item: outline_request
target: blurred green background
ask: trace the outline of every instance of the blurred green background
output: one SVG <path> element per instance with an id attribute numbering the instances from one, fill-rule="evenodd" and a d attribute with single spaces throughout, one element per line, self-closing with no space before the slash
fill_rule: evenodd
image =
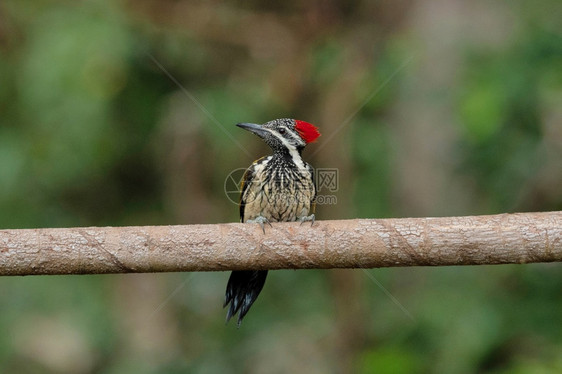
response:
<path id="1" fill-rule="evenodd" d="M 261 122 L 290 116 L 316 124 L 324 135 L 303 156 L 315 166 L 340 170 L 336 204 L 318 206 L 317 219 L 465 215 L 562 209 L 562 4 L 556 0 L 528 2 L 446 1 L 289 1 L 284 3 L 176 1 L 33 1 L 3 0 L 0 4 L 0 228 L 144 225 L 237 222 L 239 209 L 224 195 L 226 175 L 268 151 L 265 145 L 233 125 L 239 122 Z M 228 273 L 5 277 L 0 279 L 0 373 L 288 373 L 562 373 L 562 268 L 559 263 L 537 265 L 272 272 L 264 290 L 240 329 L 224 323 L 223 296 Z"/>

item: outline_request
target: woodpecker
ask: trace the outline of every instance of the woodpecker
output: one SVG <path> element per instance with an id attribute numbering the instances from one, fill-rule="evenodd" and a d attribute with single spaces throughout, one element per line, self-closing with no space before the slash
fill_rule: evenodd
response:
<path id="1" fill-rule="evenodd" d="M 241 222 L 258 223 L 265 234 L 265 225 L 275 222 L 298 221 L 302 222 L 309 221 L 313 223 L 315 218 L 314 214 L 316 191 L 314 180 L 313 168 L 303 160 L 301 154 L 306 145 L 316 140 L 320 135 L 316 126 L 303 121 L 292 119 L 277 119 L 261 125 L 250 123 L 240 123 L 236 125 L 253 133 L 262 139 L 273 150 L 271 155 L 262 157 L 253 162 L 246 171 L 242 179 L 239 209 Z M 224 307 L 228 306 L 226 322 L 238 312 L 238 327 L 263 288 L 268 270 L 258 271 L 233 271 L 227 284 Z"/>

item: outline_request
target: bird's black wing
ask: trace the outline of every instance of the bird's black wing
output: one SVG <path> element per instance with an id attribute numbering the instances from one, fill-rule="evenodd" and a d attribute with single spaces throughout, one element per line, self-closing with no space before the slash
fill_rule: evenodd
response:
<path id="1" fill-rule="evenodd" d="M 229 279 L 225 295 L 225 299 L 223 307 L 229 305 L 226 320 L 229 321 L 231 317 L 238 313 L 238 319 L 237 323 L 239 327 L 242 320 L 260 293 L 265 283 L 268 272 L 266 269 L 259 271 L 233 271 Z M 251 184 L 254 177 L 255 167 L 266 157 L 263 157 L 253 162 L 245 172 L 242 179 L 240 189 L 241 190 L 239 207 L 240 209 L 240 221 L 245 223 L 244 211 L 245 213 L 245 206 L 244 195 L 247 189 Z"/>
<path id="2" fill-rule="evenodd" d="M 317 189 L 316 185 L 314 169 L 310 164 L 306 163 L 306 166 L 310 173 L 311 179 L 312 184 L 314 192 L 312 198 L 310 205 L 310 209 L 309 214 L 314 214 L 315 212 L 316 205 Z"/>
<path id="3" fill-rule="evenodd" d="M 265 157 L 265 156 L 258 159 L 251 164 L 245 172 L 242 178 L 240 188 L 241 193 L 240 194 L 239 206 L 240 216 L 240 222 L 245 222 L 244 212 L 245 206 L 244 195 L 247 189 L 251 184 L 254 177 L 255 168 Z"/>

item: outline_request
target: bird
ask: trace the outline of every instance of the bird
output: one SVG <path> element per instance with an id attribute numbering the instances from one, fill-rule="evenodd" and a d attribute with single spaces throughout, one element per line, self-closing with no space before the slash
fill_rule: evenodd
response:
<path id="1" fill-rule="evenodd" d="M 314 224 L 316 189 L 314 181 L 314 168 L 302 159 L 302 152 L 306 145 L 315 141 L 320 135 L 317 127 L 305 121 L 284 118 L 272 120 L 263 124 L 247 123 L 238 123 L 236 126 L 251 132 L 263 140 L 272 149 L 272 154 L 257 159 L 247 168 L 242 178 L 239 206 L 241 223 L 259 223 L 265 235 L 265 223 L 271 226 L 271 222 L 284 222 L 299 221 L 303 223 L 308 221 Z M 263 288 L 268 272 L 267 270 L 245 270 L 232 272 L 228 280 L 223 307 L 227 307 L 226 323 L 238 312 L 237 326 L 239 326 Z"/>

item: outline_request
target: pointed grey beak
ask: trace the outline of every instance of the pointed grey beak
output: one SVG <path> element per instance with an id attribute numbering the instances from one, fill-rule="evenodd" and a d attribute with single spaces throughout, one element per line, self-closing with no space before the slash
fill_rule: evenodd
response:
<path id="1" fill-rule="evenodd" d="M 261 125 L 250 123 L 239 123 L 235 126 L 237 126 L 244 129 L 249 131 L 257 135 L 262 138 L 266 136 L 268 133 L 268 131 L 262 128 Z"/>

